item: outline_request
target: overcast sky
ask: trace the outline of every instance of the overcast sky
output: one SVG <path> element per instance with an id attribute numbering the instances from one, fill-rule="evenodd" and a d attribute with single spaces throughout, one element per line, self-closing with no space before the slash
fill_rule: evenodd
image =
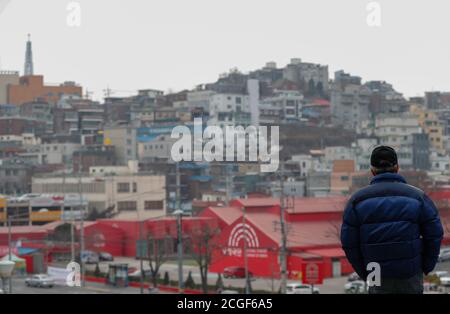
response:
<path id="1" fill-rule="evenodd" d="M 416 96 L 427 90 L 450 90 L 450 43 L 448 32 L 450 28 L 450 2 L 445 0 L 378 0 L 381 7 L 381 27 L 369 27 L 366 21 L 368 0 L 123 0 L 79 0 L 81 7 L 81 27 L 69 27 L 66 22 L 70 0 L 11 0 L 0 14 L 0 47 L 1 69 L 23 70 L 26 35 L 31 32 L 34 48 L 35 73 L 44 75 L 49 83 L 72 80 L 95 92 L 94 98 L 103 97 L 102 90 L 109 86 L 112 90 L 132 91 L 142 88 L 148 88 L 180 90 L 216 80 L 219 74 L 237 66 L 243 72 L 259 68 L 269 61 L 275 61 L 282 67 L 293 57 L 330 66 L 330 74 L 340 69 L 362 76 L 364 80 L 387 80 L 407 96 Z M 0 0 L 0 10 L 7 1 Z"/>

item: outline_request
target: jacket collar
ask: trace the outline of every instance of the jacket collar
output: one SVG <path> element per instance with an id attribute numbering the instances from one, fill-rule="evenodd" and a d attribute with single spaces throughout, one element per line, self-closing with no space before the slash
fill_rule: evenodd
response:
<path id="1" fill-rule="evenodd" d="M 373 177 L 370 184 L 374 184 L 384 182 L 396 182 L 407 183 L 404 177 L 396 173 L 384 173 Z"/>

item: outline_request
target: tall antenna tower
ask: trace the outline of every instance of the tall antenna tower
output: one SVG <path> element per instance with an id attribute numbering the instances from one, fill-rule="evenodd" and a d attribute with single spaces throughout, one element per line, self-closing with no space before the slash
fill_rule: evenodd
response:
<path id="1" fill-rule="evenodd" d="M 28 40 L 26 46 L 26 52 L 24 70 L 24 74 L 25 76 L 29 76 L 34 74 L 33 58 L 32 47 L 31 36 L 32 35 L 28 34 Z"/>

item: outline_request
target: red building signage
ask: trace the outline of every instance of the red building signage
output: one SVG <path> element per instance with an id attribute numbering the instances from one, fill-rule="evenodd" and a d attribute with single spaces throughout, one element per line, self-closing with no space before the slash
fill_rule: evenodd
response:
<path id="1" fill-rule="evenodd" d="M 305 261 L 302 265 L 302 281 L 304 284 L 319 285 L 323 283 L 324 276 L 323 275 L 323 262 L 311 261 Z"/>

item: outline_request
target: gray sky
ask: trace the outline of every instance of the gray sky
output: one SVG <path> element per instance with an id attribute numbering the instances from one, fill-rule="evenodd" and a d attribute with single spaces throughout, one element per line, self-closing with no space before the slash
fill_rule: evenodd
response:
<path id="1" fill-rule="evenodd" d="M 179 90 L 217 79 L 218 75 L 234 67 L 247 71 L 259 68 L 269 61 L 275 61 L 282 67 L 293 57 L 330 66 L 330 74 L 340 69 L 362 76 L 364 80 L 386 80 L 408 96 L 416 96 L 426 90 L 450 90 L 448 71 L 450 67 L 450 43 L 448 39 L 450 3 L 444 0 L 381 0 L 381 27 L 369 27 L 366 22 L 368 0 L 137 0 L 79 0 L 82 9 L 81 28 L 69 27 L 66 22 L 68 13 L 66 7 L 70 0 L 11 0 L 0 15 L 0 54 L 2 69 L 23 70 L 26 34 L 31 32 L 34 46 L 35 73 L 45 75 L 47 82 L 75 81 L 95 92 L 94 98 L 100 98 L 107 85 L 116 90 L 131 91 L 141 88 L 171 89 Z M 0 7 L 6 0 L 0 0 Z"/>

